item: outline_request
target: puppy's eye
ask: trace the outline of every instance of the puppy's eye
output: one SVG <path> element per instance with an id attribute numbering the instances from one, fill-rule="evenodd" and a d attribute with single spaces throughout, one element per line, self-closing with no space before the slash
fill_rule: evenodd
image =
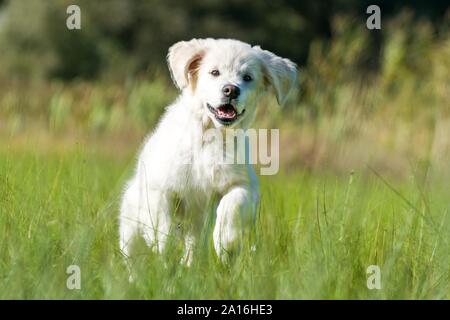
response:
<path id="1" fill-rule="evenodd" d="M 212 76 L 213 75 L 215 77 L 219 76 L 220 74 L 220 72 L 216 69 L 215 69 L 210 72 Z"/>
<path id="2" fill-rule="evenodd" d="M 249 75 L 247 74 L 243 76 L 243 80 L 247 82 L 251 81 L 254 79 Z"/>

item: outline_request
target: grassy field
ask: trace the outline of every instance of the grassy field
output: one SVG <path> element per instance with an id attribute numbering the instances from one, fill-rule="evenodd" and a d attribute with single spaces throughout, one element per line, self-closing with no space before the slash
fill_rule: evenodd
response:
<path id="1" fill-rule="evenodd" d="M 179 265 L 182 240 L 174 233 L 164 255 L 155 255 L 140 242 L 133 257 L 137 281 L 129 283 L 127 270 L 118 247 L 118 208 L 121 191 L 133 168 L 135 154 L 145 134 L 151 131 L 166 106 L 177 94 L 164 65 L 138 76 L 109 79 L 82 80 L 28 79 L 11 74 L 0 79 L 0 299 L 41 298 L 85 299 L 154 298 L 287 298 L 450 299 L 450 205 L 450 40 L 447 23 L 437 30 L 428 21 L 417 21 L 407 12 L 383 23 L 382 43 L 376 59 L 371 54 L 373 44 L 364 23 L 351 24 L 344 16 L 333 20 L 333 37 L 327 42 L 313 41 L 306 64 L 300 66 L 298 89 L 283 110 L 277 107 L 274 98 L 264 99 L 259 107 L 255 128 L 280 128 L 280 174 L 261 178 L 262 201 L 255 234 L 256 251 L 243 251 L 231 265 L 222 265 L 214 254 L 210 227 L 206 227 L 196 249 L 193 265 L 189 268 Z M 381 271 L 382 290 L 369 290 L 366 285 L 369 265 L 378 265 Z M 81 290 L 68 290 L 66 268 L 77 264 L 81 271 Z"/>
<path id="2" fill-rule="evenodd" d="M 117 213 L 121 187 L 131 169 L 132 157 L 119 160 L 87 150 L 84 145 L 66 152 L 48 153 L 3 150 L 0 157 L 0 298 L 86 299 L 157 298 L 218 298 L 237 299 L 259 298 L 294 299 L 302 298 L 435 299 L 450 298 L 449 281 L 449 233 L 448 200 L 450 196 L 450 183 L 437 178 L 424 184 L 414 177 L 399 184 L 392 184 L 373 172 L 351 172 L 342 175 L 301 172 L 262 177 L 262 202 L 256 229 L 256 251 L 244 252 L 230 265 L 222 265 L 215 256 L 209 229 L 197 244 L 193 266 L 187 268 L 179 264 L 181 240 L 174 235 L 165 255 L 153 255 L 141 242 L 135 250 L 134 262 L 138 281 L 128 283 L 128 273 L 118 250 Z M 368 265 L 378 265 L 381 269 L 382 290 L 369 290 L 366 286 Z M 81 290 L 68 290 L 66 268 L 75 264 L 81 268 Z"/>

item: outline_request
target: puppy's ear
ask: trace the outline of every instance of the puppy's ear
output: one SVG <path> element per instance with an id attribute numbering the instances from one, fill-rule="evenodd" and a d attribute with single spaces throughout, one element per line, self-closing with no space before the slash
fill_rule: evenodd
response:
<path id="1" fill-rule="evenodd" d="M 194 89 L 195 85 L 196 77 L 200 62 L 206 51 L 206 41 L 203 39 L 194 39 L 190 41 L 181 41 L 176 43 L 170 47 L 167 57 L 168 65 L 172 79 L 177 87 L 181 90 L 187 87 L 191 83 Z"/>
<path id="2" fill-rule="evenodd" d="M 297 68 L 296 64 L 289 60 L 278 56 L 269 51 L 261 49 L 258 45 L 252 48 L 254 48 L 258 53 L 263 63 L 263 68 L 265 76 L 265 80 L 274 88 L 276 95 L 277 101 L 280 106 L 283 106 L 287 99 L 289 94 L 297 80 Z"/>

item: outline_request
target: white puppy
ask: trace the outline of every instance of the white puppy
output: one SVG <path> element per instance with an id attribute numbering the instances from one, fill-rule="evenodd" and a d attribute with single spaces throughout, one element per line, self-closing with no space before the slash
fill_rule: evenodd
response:
<path id="1" fill-rule="evenodd" d="M 222 259 L 226 258 L 228 252 L 235 247 L 244 233 L 253 222 L 259 198 L 257 178 L 251 164 L 226 164 L 217 153 L 224 142 L 210 137 L 211 130 L 222 133 L 227 128 L 248 129 L 254 118 L 257 101 L 269 86 L 273 87 L 279 104 L 283 104 L 295 82 L 297 73 L 295 64 L 259 47 L 229 39 L 195 39 L 187 42 L 178 42 L 169 49 L 168 64 L 174 82 L 181 91 L 181 95 L 166 111 L 156 129 L 146 141 L 141 151 L 134 176 L 127 184 L 122 200 L 120 216 L 120 249 L 128 257 L 132 238 L 137 234 L 142 235 L 148 245 L 159 251 L 163 249 L 171 229 L 177 200 L 181 202 L 186 214 L 190 216 L 190 224 L 186 229 L 186 244 L 185 262 L 190 264 L 195 236 L 204 224 L 206 206 L 218 198 L 213 236 L 215 250 Z"/>

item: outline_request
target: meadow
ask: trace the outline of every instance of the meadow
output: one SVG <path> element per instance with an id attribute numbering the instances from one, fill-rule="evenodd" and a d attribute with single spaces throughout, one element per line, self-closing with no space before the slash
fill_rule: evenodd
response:
<path id="1" fill-rule="evenodd" d="M 419 182 L 390 183 L 376 176 L 363 177 L 358 172 L 347 175 L 297 173 L 296 174 L 262 177 L 262 199 L 255 236 L 256 251 L 243 251 L 230 266 L 221 264 L 215 256 L 211 241 L 211 228 L 206 228 L 196 247 L 193 265 L 189 268 L 179 264 L 183 240 L 174 235 L 165 254 L 156 256 L 141 242 L 135 247 L 133 261 L 137 280 L 129 284 L 127 270 L 118 248 L 117 215 L 118 200 L 129 161 L 120 161 L 81 150 L 60 154 L 2 153 L 0 164 L 2 175 L 1 213 L 0 298 L 19 299 L 166 299 L 249 299 L 334 299 L 338 298 L 373 299 L 449 299 L 448 220 L 449 181 L 434 182 L 424 189 Z M 368 276 L 366 270 L 369 265 L 378 265 L 381 270 L 382 290 L 369 290 L 366 285 Z M 79 265 L 81 272 L 81 290 L 69 290 L 66 286 L 68 265 Z"/>
<path id="2" fill-rule="evenodd" d="M 118 247 L 118 207 L 123 186 L 133 169 L 136 153 L 145 136 L 155 125 L 164 108 L 177 94 L 163 66 L 136 78 L 117 81 L 25 81 L 21 79 L 2 80 L 0 95 L 0 299 L 350 299 L 450 299 L 450 218 L 448 214 L 450 207 L 450 41 L 447 33 L 438 38 L 428 23 L 415 23 L 406 15 L 392 21 L 381 51 L 378 71 L 354 69 L 356 65 L 371 64 L 363 58 L 370 45 L 365 29 L 346 24 L 345 19 L 335 19 L 333 40 L 328 44 L 312 42 L 308 64 L 300 67 L 299 89 L 283 109 L 278 108 L 273 98 L 266 98 L 259 108 L 256 127 L 280 129 L 280 173 L 261 177 L 261 204 L 252 241 L 257 250 L 245 250 L 228 265 L 220 263 L 214 253 L 211 236 L 211 223 L 207 223 L 195 249 L 193 265 L 189 268 L 179 264 L 182 242 L 174 233 L 165 254 L 156 255 L 138 241 L 133 258 L 137 280 L 132 283 Z M 369 265 L 378 265 L 381 271 L 381 290 L 369 290 L 366 284 Z M 81 289 L 68 290 L 66 268 L 77 264 L 81 271 Z"/>

